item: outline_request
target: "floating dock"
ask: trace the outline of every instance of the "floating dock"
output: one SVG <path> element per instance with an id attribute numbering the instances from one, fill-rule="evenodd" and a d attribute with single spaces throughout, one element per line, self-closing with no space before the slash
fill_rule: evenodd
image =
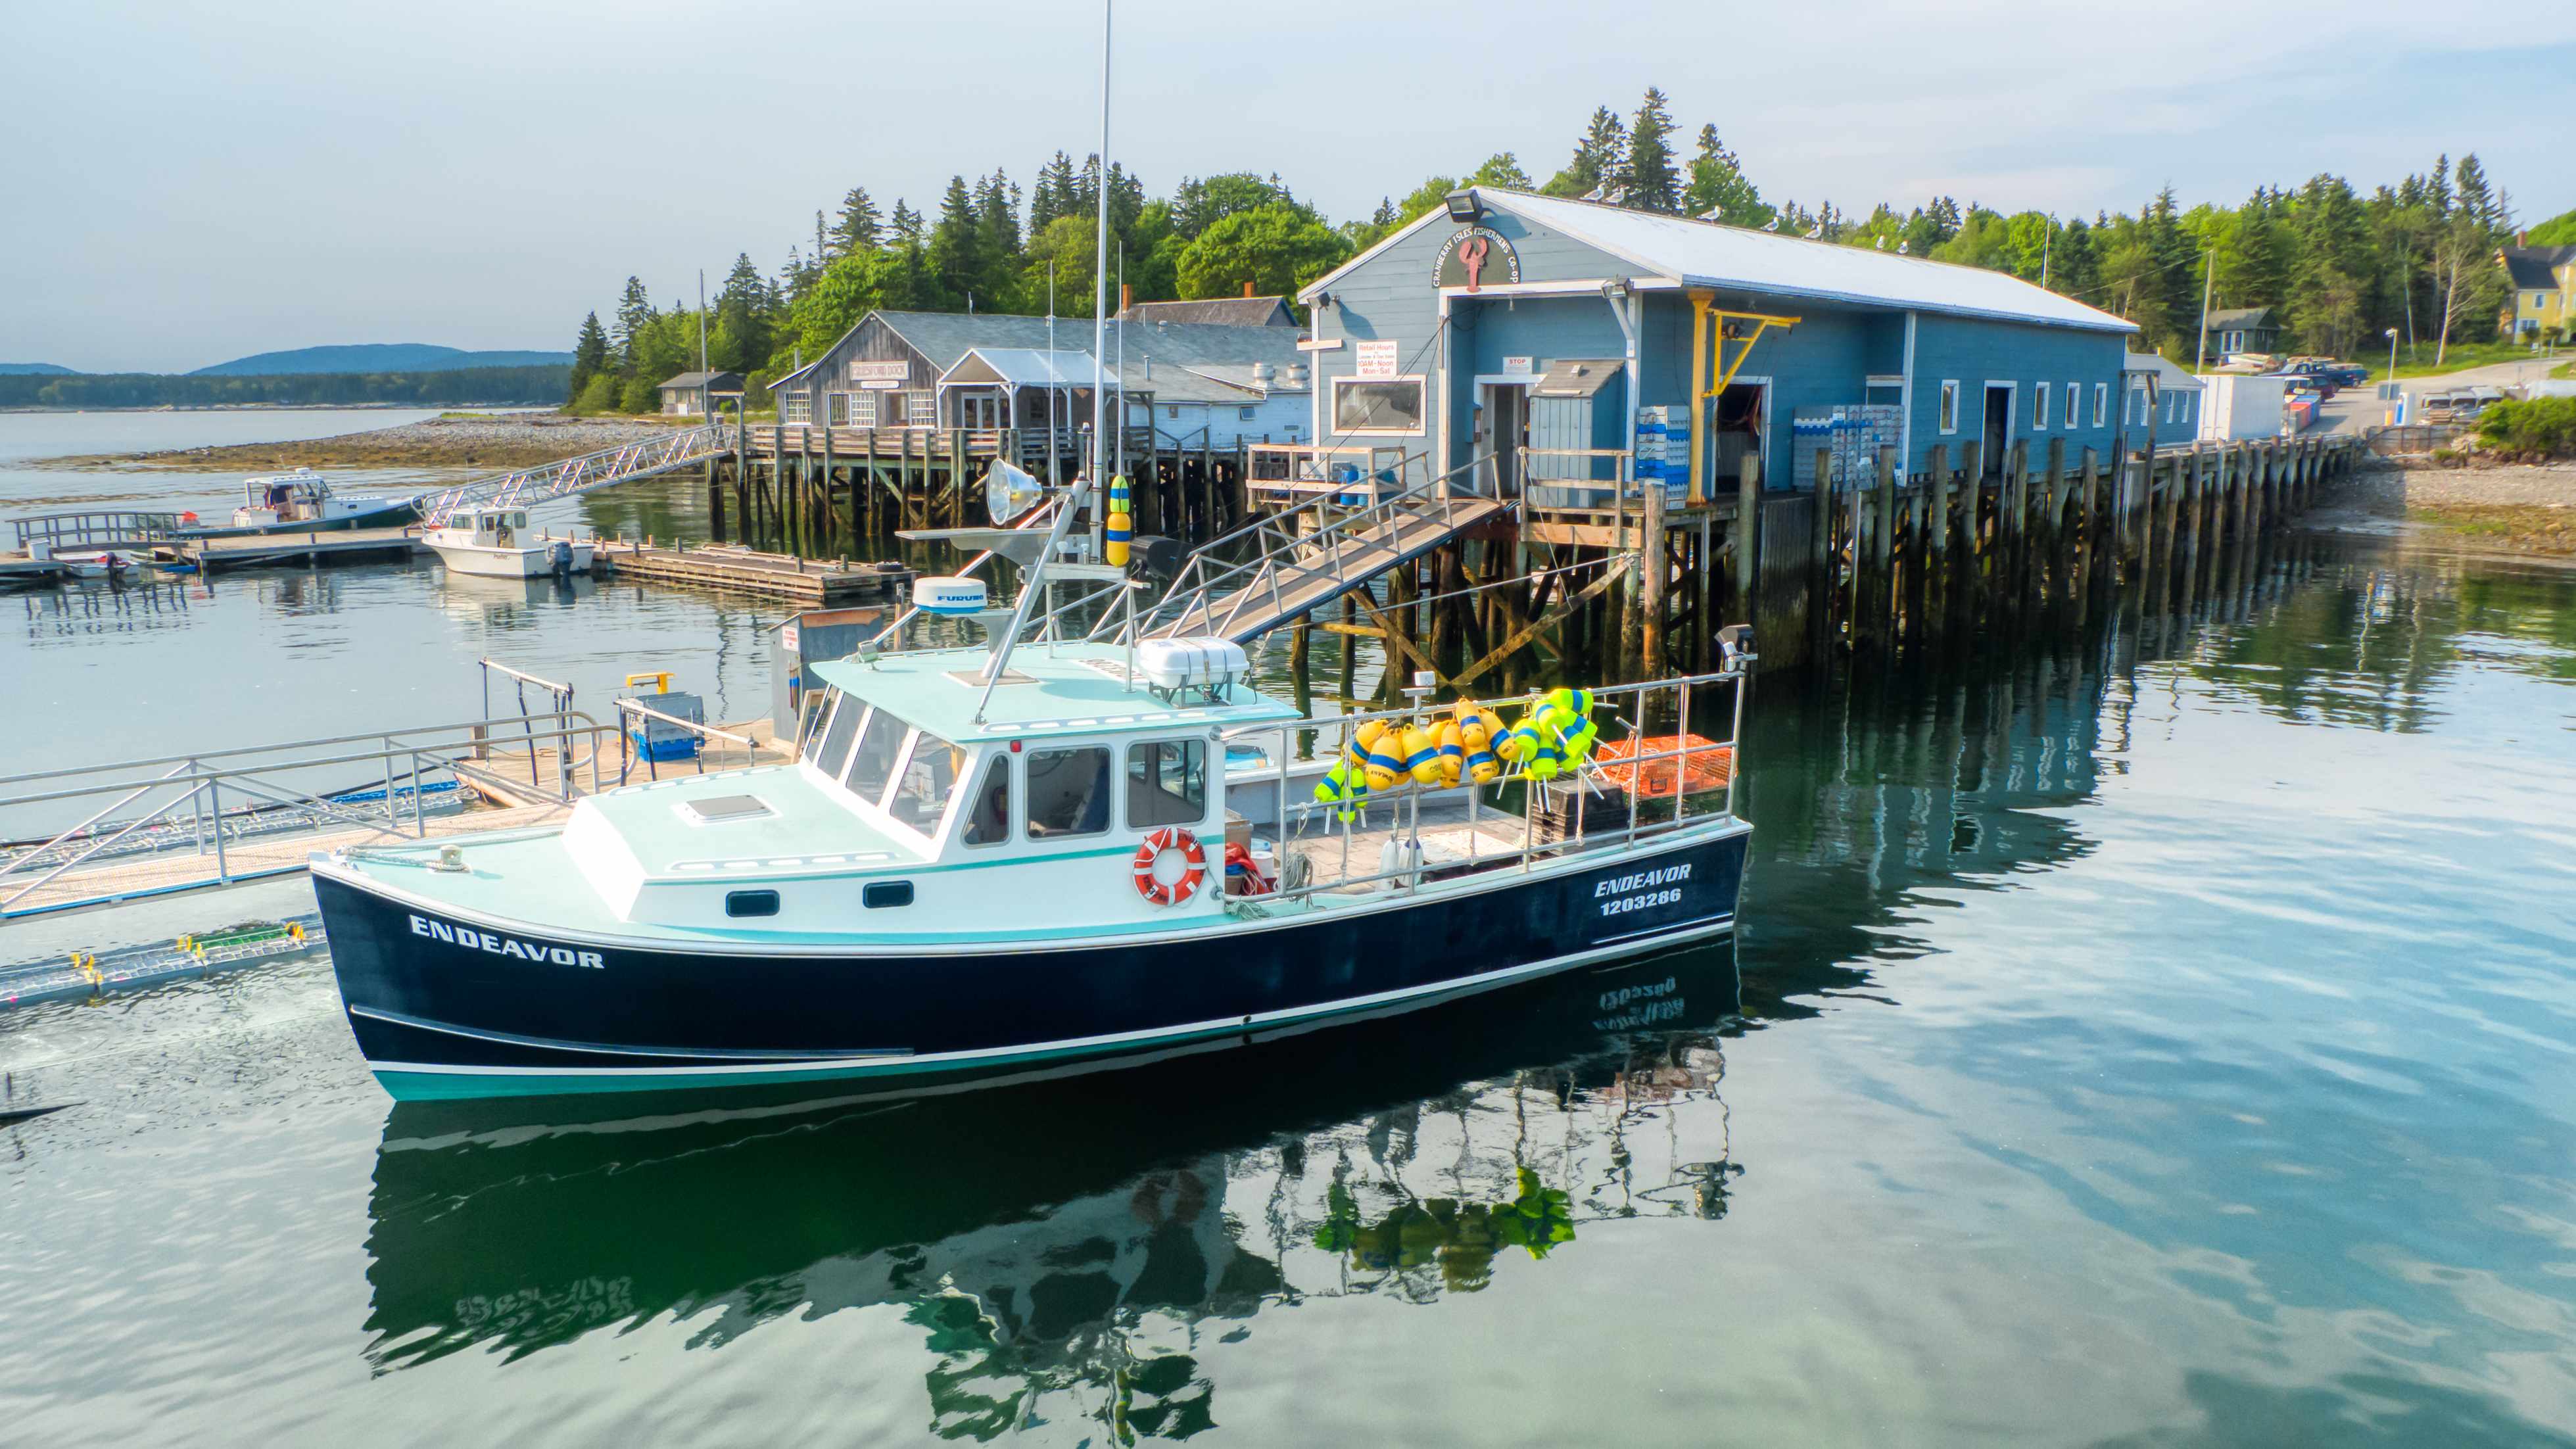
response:
<path id="1" fill-rule="evenodd" d="M 683 549 L 641 543 L 601 541 L 594 550 L 594 569 L 658 582 L 763 594 L 813 606 L 899 595 L 915 572 L 899 564 L 800 559 L 787 554 L 760 552 L 738 546 L 716 545 Z"/>
<path id="2" fill-rule="evenodd" d="M 424 547 L 418 526 L 372 529 L 330 529 L 191 539 L 178 543 L 173 551 L 176 560 L 208 574 L 222 568 L 314 561 L 327 557 L 369 556 L 412 553 Z"/>

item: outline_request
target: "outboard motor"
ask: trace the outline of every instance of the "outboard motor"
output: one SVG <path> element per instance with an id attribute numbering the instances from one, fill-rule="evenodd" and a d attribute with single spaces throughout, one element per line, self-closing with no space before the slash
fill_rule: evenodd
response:
<path id="1" fill-rule="evenodd" d="M 573 560 L 573 550 L 570 542 L 558 540 L 551 544 L 548 560 L 551 573 L 559 580 L 568 579 L 572 572 Z"/>

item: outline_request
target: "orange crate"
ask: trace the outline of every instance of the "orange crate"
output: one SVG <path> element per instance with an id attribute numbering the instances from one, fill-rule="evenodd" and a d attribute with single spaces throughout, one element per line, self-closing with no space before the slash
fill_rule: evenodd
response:
<path id="1" fill-rule="evenodd" d="M 1605 741 L 1596 747 L 1593 758 L 1608 781 L 1635 796 L 1671 798 L 1675 793 L 1676 771 L 1679 767 L 1688 793 L 1723 791 L 1732 779 L 1734 758 L 1732 748 L 1695 735 L 1681 736 L 1653 736 L 1623 741 Z M 1690 752 L 1678 758 L 1648 759 L 1641 763 L 1632 762 L 1637 755 L 1667 755 L 1683 750 Z"/>

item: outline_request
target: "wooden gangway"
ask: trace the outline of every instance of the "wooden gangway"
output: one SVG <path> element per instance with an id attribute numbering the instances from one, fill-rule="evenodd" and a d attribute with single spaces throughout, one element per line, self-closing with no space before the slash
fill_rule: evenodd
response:
<path id="1" fill-rule="evenodd" d="M 1222 636 L 1242 643 L 1313 613 L 1315 609 L 1365 587 L 1376 578 L 1485 525 L 1506 520 L 1517 502 L 1450 490 L 1445 477 L 1409 487 L 1355 509 L 1346 508 L 1335 494 L 1320 494 L 1291 509 L 1263 517 L 1193 553 L 1161 601 L 1142 617 L 1142 633 L 1149 637 Z"/>
<path id="2" fill-rule="evenodd" d="M 739 426 L 718 422 L 680 430 L 660 437 L 457 484 L 445 490 L 421 495 L 417 501 L 424 527 L 438 528 L 459 512 L 486 506 L 527 506 L 584 493 L 605 486 L 708 463 L 737 451 Z"/>

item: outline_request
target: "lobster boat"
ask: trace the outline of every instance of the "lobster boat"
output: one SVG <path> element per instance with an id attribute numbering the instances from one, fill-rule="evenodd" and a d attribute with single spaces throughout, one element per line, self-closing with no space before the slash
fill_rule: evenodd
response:
<path id="1" fill-rule="evenodd" d="M 979 580 L 922 579 L 917 601 L 986 623 L 986 647 L 861 652 L 815 666 L 791 763 L 647 782 L 584 797 L 561 826 L 316 855 L 312 872 L 350 1025 L 379 1082 L 401 1100 L 901 1078 L 924 1084 L 1241 1042 L 1395 1012 L 1721 935 L 1733 929 L 1749 830 L 1725 785 L 1709 789 L 1734 745 L 1687 733 L 1690 720 L 1740 719 L 1751 641 L 1734 634 L 1720 672 L 1584 692 L 1435 704 L 1418 689 L 1409 708 L 1309 719 L 1251 686 L 1243 648 L 1225 639 L 1109 636 L 1058 637 L 1049 591 L 1070 582 L 1131 598 L 1117 565 L 1050 561 L 1087 485 L 1077 480 L 1046 531 L 971 531 L 1021 542 L 1022 587 L 1011 610 L 983 609 Z M 1251 786 L 1252 757 L 1269 773 L 1266 837 L 1227 804 Z M 1621 745 L 1625 785 L 1604 769 L 1604 744 Z"/>
<path id="2" fill-rule="evenodd" d="M 416 498 L 353 497 L 335 492 L 326 477 L 307 467 L 289 473 L 246 479 L 244 504 L 232 512 L 229 526 L 204 526 L 193 512 L 180 515 L 177 536 L 191 538 L 238 537 L 290 531 L 297 532 L 406 526 L 419 518 Z"/>
<path id="3" fill-rule="evenodd" d="M 548 576 L 563 577 L 591 572 L 594 542 L 572 536 L 557 538 L 547 531 L 532 531 L 526 508 L 504 506 L 471 509 L 426 532 L 422 538 L 453 574 L 521 580 Z"/>

